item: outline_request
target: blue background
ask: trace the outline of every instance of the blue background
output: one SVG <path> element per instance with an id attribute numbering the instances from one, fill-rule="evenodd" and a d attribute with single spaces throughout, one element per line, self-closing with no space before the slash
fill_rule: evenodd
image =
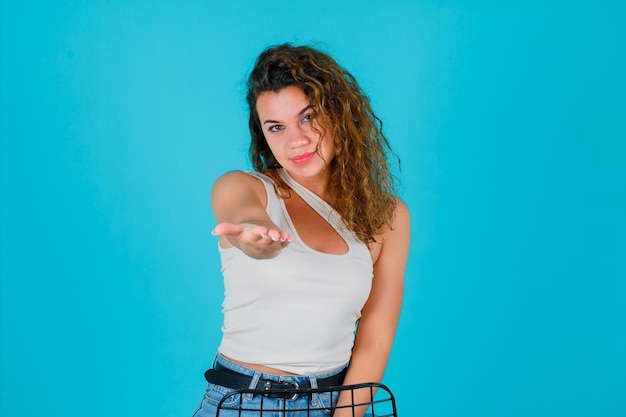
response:
<path id="1" fill-rule="evenodd" d="M 0 7 L 1 183 L 1 254 L 0 415 L 8 417 L 191 416 L 204 391 L 202 372 L 209 366 L 218 343 L 222 291 L 209 197 L 211 184 L 224 170 L 248 168 L 244 79 L 258 53 L 268 45 L 285 41 L 318 42 L 355 75 L 369 95 L 402 162 L 402 195 L 413 213 L 413 230 L 404 309 L 385 381 L 396 394 L 400 416 L 626 416 L 626 101 L 626 11 L 621 2 L 394 1 L 80 1 L 61 0 L 48 2 L 3 2 Z"/>

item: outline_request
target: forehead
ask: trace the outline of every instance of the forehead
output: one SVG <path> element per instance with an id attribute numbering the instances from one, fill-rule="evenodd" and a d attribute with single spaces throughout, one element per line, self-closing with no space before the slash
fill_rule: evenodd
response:
<path id="1" fill-rule="evenodd" d="M 287 118 L 291 116 L 299 115 L 302 110 L 310 105 L 310 100 L 299 86 L 288 86 L 276 91 L 267 91 L 261 92 L 257 98 L 256 105 L 256 109 L 260 119 L 272 118 L 273 119 Z"/>

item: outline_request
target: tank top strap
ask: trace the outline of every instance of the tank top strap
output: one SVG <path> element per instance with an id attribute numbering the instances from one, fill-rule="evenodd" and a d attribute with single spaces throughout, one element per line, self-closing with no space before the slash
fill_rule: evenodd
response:
<path id="1" fill-rule="evenodd" d="M 284 169 L 280 169 L 278 172 L 281 178 L 295 192 L 312 208 L 321 216 L 338 232 L 343 236 L 341 237 L 353 236 L 353 233 L 346 227 L 340 214 L 329 204 L 320 197 L 293 179 Z"/>
<path id="2" fill-rule="evenodd" d="M 246 170 L 245 173 L 262 181 L 266 190 L 270 194 L 269 192 L 273 190 L 274 184 L 273 180 L 271 178 L 264 174 L 256 171 L 250 170 Z"/>
<path id="3" fill-rule="evenodd" d="M 276 194 L 274 182 L 271 178 L 264 174 L 259 172 L 250 170 L 246 170 L 245 173 L 260 180 L 263 184 L 265 188 L 267 199 L 266 210 L 270 216 L 277 215 L 280 210 L 280 200 Z"/>

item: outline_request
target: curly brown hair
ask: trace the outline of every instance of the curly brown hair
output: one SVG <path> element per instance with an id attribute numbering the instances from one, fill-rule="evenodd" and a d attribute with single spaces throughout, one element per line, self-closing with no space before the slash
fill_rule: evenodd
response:
<path id="1" fill-rule="evenodd" d="M 328 168 L 329 176 L 328 191 L 334 198 L 333 207 L 342 217 L 346 225 L 358 238 L 367 243 L 376 242 L 376 236 L 391 225 L 396 205 L 395 178 L 389 168 L 388 157 L 393 156 L 400 163 L 382 132 L 382 122 L 373 112 L 368 98 L 359 86 L 354 77 L 327 54 L 309 46 L 297 46 L 287 43 L 267 48 L 261 53 L 248 79 L 249 128 L 251 135 L 250 156 L 255 170 L 268 174 L 281 188 L 288 188 L 276 171 L 280 168 L 265 139 L 256 109 L 256 102 L 259 94 L 265 91 L 277 91 L 288 86 L 299 86 L 309 99 L 321 126 L 329 127 L 336 153 Z"/>

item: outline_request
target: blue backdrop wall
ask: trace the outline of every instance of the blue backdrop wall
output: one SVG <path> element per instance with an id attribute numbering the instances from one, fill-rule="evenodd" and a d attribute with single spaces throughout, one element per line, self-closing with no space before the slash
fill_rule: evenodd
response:
<path id="1" fill-rule="evenodd" d="M 222 291 L 209 197 L 212 181 L 226 170 L 248 168 L 244 79 L 257 54 L 267 45 L 286 41 L 319 43 L 355 75 L 369 95 L 402 162 L 402 195 L 413 213 L 412 244 L 403 313 L 385 381 L 396 393 L 400 416 L 624 416 L 626 384 L 626 125 L 626 11 L 621 2 L 567 2 L 409 1 L 80 1 L 61 0 L 52 2 L 2 2 L 0 8 L 1 259 L 0 415 L 10 417 L 191 416 L 204 391 L 203 376 L 218 345 Z"/>

